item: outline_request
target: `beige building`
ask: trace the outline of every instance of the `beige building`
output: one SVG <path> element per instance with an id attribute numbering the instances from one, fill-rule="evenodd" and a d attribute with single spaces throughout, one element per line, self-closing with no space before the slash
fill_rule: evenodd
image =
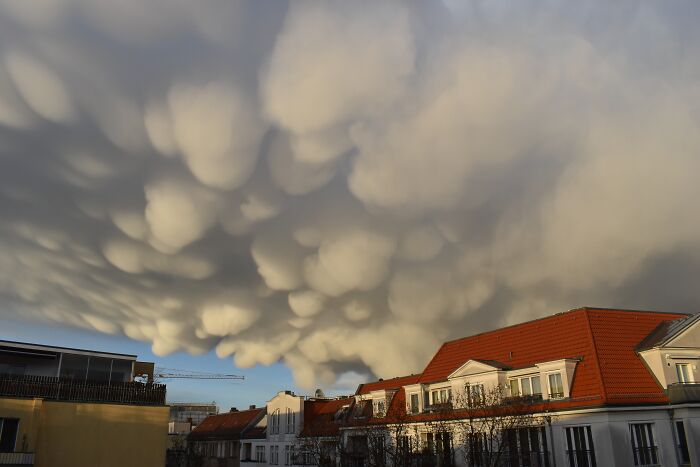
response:
<path id="1" fill-rule="evenodd" d="M 164 466 L 169 414 L 169 410 L 165 403 L 165 385 L 134 381 L 134 375 L 149 371 L 149 366 L 136 361 L 136 356 L 4 341 L 0 341 L 0 465 L 33 465 L 38 467 L 125 466 L 159 467 Z"/>

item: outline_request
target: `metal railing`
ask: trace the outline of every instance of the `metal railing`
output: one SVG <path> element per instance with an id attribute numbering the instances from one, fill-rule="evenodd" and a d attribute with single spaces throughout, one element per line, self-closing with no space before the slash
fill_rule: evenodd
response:
<path id="1" fill-rule="evenodd" d="M 34 453 L 28 452 L 0 452 L 0 465 L 34 465 Z"/>
<path id="2" fill-rule="evenodd" d="M 164 405 L 166 398 L 166 386 L 162 384 L 131 382 L 115 382 L 111 383 L 96 381 L 77 380 L 70 378 L 24 375 L 14 375 L 0 374 L 0 396 L 9 397 L 26 397 L 65 401 L 114 403 L 134 405 Z"/>
<path id="3" fill-rule="evenodd" d="M 634 461 L 635 466 L 651 467 L 660 465 L 659 462 L 658 449 L 655 445 L 651 447 L 639 447 L 633 449 Z"/>
<path id="4" fill-rule="evenodd" d="M 593 450 L 567 450 L 566 452 L 570 467 L 596 467 L 596 462 L 595 455 Z"/>

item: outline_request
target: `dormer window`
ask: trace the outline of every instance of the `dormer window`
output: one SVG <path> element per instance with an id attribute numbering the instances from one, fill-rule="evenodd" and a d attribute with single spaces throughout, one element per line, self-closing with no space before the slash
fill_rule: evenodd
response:
<path id="1" fill-rule="evenodd" d="M 564 397 L 564 391 L 561 373 L 553 373 L 548 375 L 549 391 L 549 399 L 558 399 Z"/>
<path id="2" fill-rule="evenodd" d="M 690 383 L 692 382 L 690 369 L 690 365 L 687 363 L 677 363 L 676 366 L 676 370 L 678 377 L 678 383 Z"/>
<path id="3" fill-rule="evenodd" d="M 410 413 L 413 414 L 418 414 L 420 411 L 419 398 L 419 394 L 411 394 L 410 397 Z"/>
<path id="4" fill-rule="evenodd" d="M 471 384 L 467 386 L 467 396 L 468 398 L 467 403 L 469 407 L 477 407 L 485 403 L 485 393 L 483 384 Z"/>
<path id="5" fill-rule="evenodd" d="M 432 404 L 435 405 L 446 404 L 450 403 L 452 398 L 451 389 L 446 388 L 444 389 L 435 390 L 431 392 Z"/>
<path id="6" fill-rule="evenodd" d="M 382 417 L 385 415 L 386 411 L 386 403 L 384 399 L 379 399 L 381 400 L 374 400 L 373 403 L 373 408 L 374 416 L 378 417 Z"/>
<path id="7" fill-rule="evenodd" d="M 510 394 L 512 397 L 536 395 L 541 395 L 541 384 L 539 376 L 527 376 L 520 378 L 513 378 L 509 380 L 510 390 Z"/>

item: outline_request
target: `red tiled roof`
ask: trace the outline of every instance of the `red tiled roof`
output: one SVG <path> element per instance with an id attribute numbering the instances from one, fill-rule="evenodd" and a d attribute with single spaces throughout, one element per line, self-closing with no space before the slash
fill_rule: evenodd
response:
<path id="1" fill-rule="evenodd" d="M 350 406 L 354 401 L 353 397 L 329 400 L 308 400 L 304 401 L 304 426 L 300 435 L 301 437 L 316 436 L 334 436 L 338 434 L 340 426 L 345 421 L 344 417 L 340 419 L 336 420 L 336 415 L 343 406 Z"/>
<path id="2" fill-rule="evenodd" d="M 494 360 L 513 368 L 531 367 L 538 363 L 566 358 L 581 358 L 576 368 L 571 390 L 571 400 L 558 403 L 563 406 L 650 403 L 668 402 L 665 394 L 635 351 L 635 347 L 661 323 L 685 317 L 685 314 L 588 308 L 582 308 L 544 318 L 444 343 L 427 366 L 420 377 L 421 384 L 446 380 L 447 376 L 469 360 Z"/>
<path id="3" fill-rule="evenodd" d="M 258 420 L 265 410 L 264 408 L 258 408 L 249 410 L 224 413 L 226 414 L 213 415 L 206 418 L 190 433 L 189 437 L 193 439 L 214 438 L 239 438 L 246 428 Z"/>
<path id="4" fill-rule="evenodd" d="M 381 379 L 376 381 L 359 385 L 355 395 L 367 394 L 373 391 L 392 389 L 398 389 L 406 385 L 414 384 L 418 382 L 421 376 L 422 375 L 409 375 L 385 380 Z"/>
<path id="5" fill-rule="evenodd" d="M 251 429 L 244 431 L 246 432 L 242 435 L 242 439 L 266 439 L 266 427 L 252 427 Z"/>

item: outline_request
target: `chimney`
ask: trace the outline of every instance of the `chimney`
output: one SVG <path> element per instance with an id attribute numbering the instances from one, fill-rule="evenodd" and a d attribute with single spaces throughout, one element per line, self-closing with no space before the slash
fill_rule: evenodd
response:
<path id="1" fill-rule="evenodd" d="M 235 407 L 231 407 L 230 410 L 230 412 L 238 412 L 238 409 Z"/>
<path id="2" fill-rule="evenodd" d="M 256 409 L 256 405 L 254 404 L 253 404 L 249 406 L 249 410 L 253 410 Z"/>

